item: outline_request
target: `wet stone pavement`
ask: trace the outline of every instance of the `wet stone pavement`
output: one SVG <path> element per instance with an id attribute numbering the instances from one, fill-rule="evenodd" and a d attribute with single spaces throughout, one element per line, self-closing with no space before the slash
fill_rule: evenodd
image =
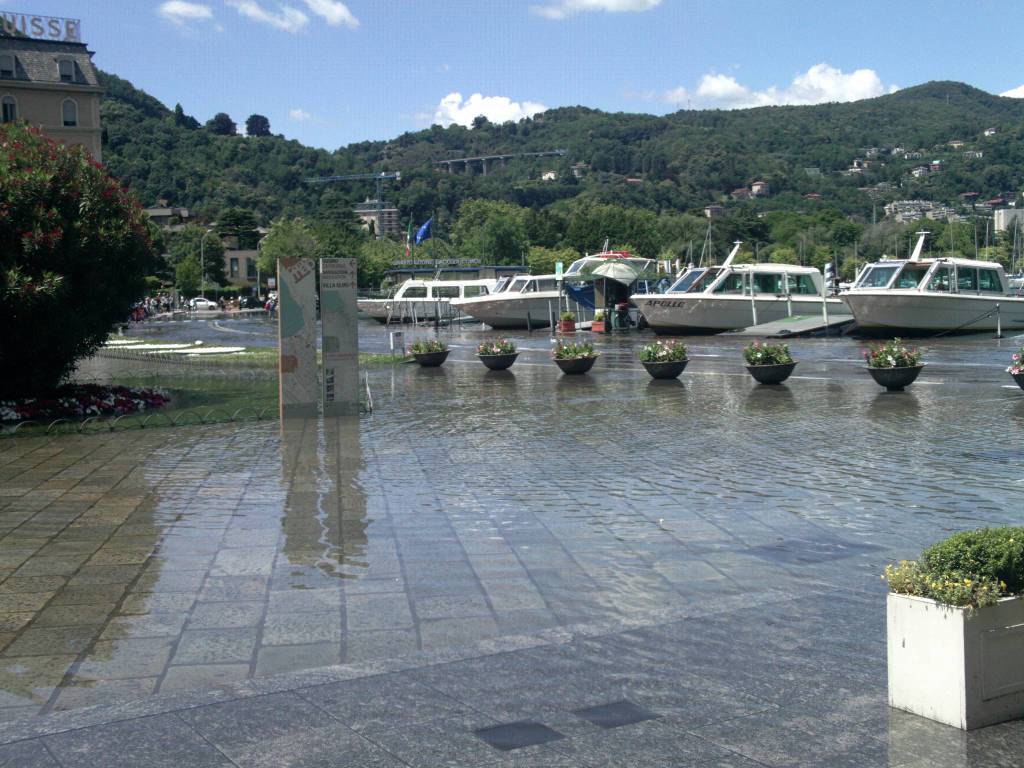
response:
<path id="1" fill-rule="evenodd" d="M 860 368 L 858 344 L 848 340 L 796 340 L 797 374 L 783 387 L 757 388 L 737 363 L 740 339 L 691 340 L 692 363 L 679 382 L 651 382 L 631 356 L 638 336 L 603 341 L 603 356 L 588 377 L 563 378 L 548 360 L 545 334 L 519 335 L 522 356 L 508 374 L 488 373 L 471 355 L 480 334 L 462 330 L 447 337 L 455 350 L 445 367 L 431 371 L 408 365 L 370 369 L 375 413 L 356 420 L 204 426 L 0 441 L 0 765 L 23 766 L 818 766 L 1019 766 L 1024 749 L 1024 722 L 966 734 L 887 708 L 883 566 L 954 530 L 1019 522 L 1024 396 L 1001 370 L 1014 341 L 951 340 L 925 346 L 929 368 L 906 394 L 884 394 Z M 366 348 L 382 349 L 385 336 L 368 328 Z"/>

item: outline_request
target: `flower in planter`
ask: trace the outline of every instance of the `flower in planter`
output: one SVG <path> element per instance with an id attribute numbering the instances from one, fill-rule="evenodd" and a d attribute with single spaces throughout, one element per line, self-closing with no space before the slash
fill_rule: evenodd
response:
<path id="1" fill-rule="evenodd" d="M 589 342 L 573 343 L 564 343 L 559 341 L 554 345 L 553 354 L 554 359 L 562 360 L 595 357 L 593 344 Z"/>
<path id="2" fill-rule="evenodd" d="M 928 598 L 950 606 L 977 608 L 995 604 L 1000 598 L 1024 595 L 1024 527 L 1006 527 L 1005 528 L 973 530 L 956 534 L 926 549 L 918 561 L 904 561 L 887 566 L 882 578 L 887 581 L 891 592 Z"/>
<path id="3" fill-rule="evenodd" d="M 561 312 L 559 317 L 561 321 L 566 322 L 574 322 L 577 316 L 572 312 L 565 311 L 567 312 Z"/>
<path id="4" fill-rule="evenodd" d="M 869 349 L 862 352 L 869 368 L 890 368 L 915 367 L 921 364 L 921 353 L 916 347 L 912 349 L 902 346 L 900 338 L 896 338 L 884 344 L 869 345 Z"/>
<path id="5" fill-rule="evenodd" d="M 605 312 L 602 308 L 595 311 L 593 320 L 596 322 L 600 322 L 604 321 L 605 317 Z"/>
<path id="6" fill-rule="evenodd" d="M 638 354 L 639 359 L 643 362 L 655 363 L 668 362 L 681 362 L 688 359 L 686 347 L 681 343 L 674 341 L 655 341 L 655 342 L 642 346 Z"/>
<path id="7" fill-rule="evenodd" d="M 447 344 L 438 339 L 418 339 L 410 345 L 410 352 L 414 354 L 420 354 L 444 352 L 448 350 Z"/>
<path id="8" fill-rule="evenodd" d="M 514 342 L 505 338 L 499 338 L 493 340 L 485 341 L 478 345 L 476 352 L 477 355 L 501 355 L 514 354 L 517 350 Z"/>
<path id="9" fill-rule="evenodd" d="M 1012 375 L 1024 374 L 1024 346 L 1017 352 L 1011 356 L 1011 364 L 1007 367 L 1006 371 Z"/>
<path id="10" fill-rule="evenodd" d="M 794 362 L 786 344 L 754 341 L 743 350 L 743 356 L 747 364 L 752 366 L 789 364 Z"/>

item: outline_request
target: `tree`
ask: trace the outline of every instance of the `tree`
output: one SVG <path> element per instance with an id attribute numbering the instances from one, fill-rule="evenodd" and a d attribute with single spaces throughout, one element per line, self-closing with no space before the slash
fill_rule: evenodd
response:
<path id="1" fill-rule="evenodd" d="M 133 303 L 142 296 L 156 255 L 149 238 L 146 217 L 136 199 L 87 156 L 82 148 L 55 144 L 21 123 L 0 124 L 0 218 L 0 396 L 42 395 L 56 387 L 79 359 L 92 353 L 105 341 L 113 325 L 127 317 Z"/>
<path id="2" fill-rule="evenodd" d="M 377 240 L 369 239 L 362 244 L 357 257 L 357 281 L 360 286 L 378 288 L 383 279 L 385 271 L 391 268 L 393 264 L 404 256 L 404 250 L 403 246 L 390 240 Z"/>
<path id="3" fill-rule="evenodd" d="M 237 126 L 226 113 L 221 112 L 217 114 L 206 123 L 206 126 L 214 135 L 231 136 L 237 135 Z"/>
<path id="4" fill-rule="evenodd" d="M 479 199 L 472 199 L 462 203 L 452 230 L 453 241 L 464 258 L 479 259 L 481 263 L 504 264 L 521 264 L 529 245 L 526 227 L 526 209 L 504 202 Z"/>
<path id="5" fill-rule="evenodd" d="M 199 129 L 200 125 L 199 122 L 192 116 L 185 114 L 181 104 L 179 103 L 175 105 L 174 114 L 174 119 L 175 125 L 191 130 Z"/>
<path id="6" fill-rule="evenodd" d="M 271 132 L 269 118 L 258 114 L 251 114 L 246 121 L 246 134 L 251 137 L 256 136 L 270 136 Z"/>
<path id="7" fill-rule="evenodd" d="M 226 284 L 227 280 L 224 268 L 224 248 L 217 234 L 195 225 L 188 225 L 182 231 L 175 234 L 169 245 L 168 253 L 170 263 L 175 270 L 180 263 L 193 256 L 197 264 L 205 263 L 206 281 L 216 285 Z"/>
<path id="8" fill-rule="evenodd" d="M 182 294 L 188 297 L 194 296 L 200 292 L 202 281 L 202 271 L 200 261 L 196 256 L 190 254 L 184 259 L 178 263 L 175 269 L 175 285 Z"/>
<path id="9" fill-rule="evenodd" d="M 217 232 L 223 237 L 234 239 L 234 247 L 241 249 L 255 249 L 259 241 L 258 224 L 254 213 L 250 210 L 239 208 L 228 208 L 221 213 L 216 223 Z"/>
<path id="10" fill-rule="evenodd" d="M 527 256 L 527 263 L 532 274 L 554 274 L 556 262 L 561 261 L 564 269 L 568 269 L 569 265 L 581 256 L 571 249 L 556 249 L 537 246 L 531 246 Z"/>
<path id="11" fill-rule="evenodd" d="M 259 249 L 257 263 L 261 273 L 276 274 L 278 260 L 288 258 L 316 258 L 317 240 L 302 219 L 286 219 L 282 218 L 272 224 Z"/>

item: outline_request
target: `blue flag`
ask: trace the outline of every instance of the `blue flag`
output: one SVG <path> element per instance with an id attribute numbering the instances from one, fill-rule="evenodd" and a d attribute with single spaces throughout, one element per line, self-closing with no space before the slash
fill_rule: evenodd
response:
<path id="1" fill-rule="evenodd" d="M 417 231 L 415 237 L 415 244 L 420 245 L 425 240 L 431 237 L 432 218 L 431 216 Z"/>

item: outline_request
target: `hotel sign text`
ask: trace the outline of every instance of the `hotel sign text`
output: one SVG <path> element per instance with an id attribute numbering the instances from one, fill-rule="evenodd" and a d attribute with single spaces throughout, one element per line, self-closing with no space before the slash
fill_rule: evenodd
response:
<path id="1" fill-rule="evenodd" d="M 0 11 L 4 33 L 13 36 L 26 36 L 34 39 L 73 42 L 81 42 L 81 22 L 77 19 L 44 16 L 5 11 Z"/>

